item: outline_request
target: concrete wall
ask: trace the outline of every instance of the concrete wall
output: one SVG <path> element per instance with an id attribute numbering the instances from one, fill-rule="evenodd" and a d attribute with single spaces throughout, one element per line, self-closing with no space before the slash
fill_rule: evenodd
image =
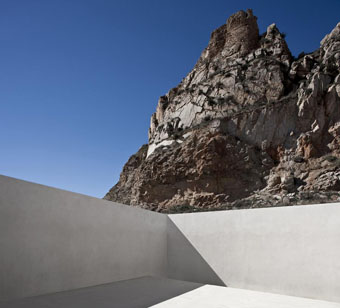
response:
<path id="1" fill-rule="evenodd" d="M 335 301 L 340 301 L 340 204 L 332 204 L 260 209 L 171 215 L 167 216 L 78 194 L 6 177 L 0 175 L 0 300 L 48 293 L 79 288 L 149 275 L 206 283 Z"/>
<path id="2" fill-rule="evenodd" d="M 6 177 L 0 175 L 0 296 L 1 300 L 78 288 L 148 275 L 160 276 L 164 275 L 166 268 L 166 232 L 167 216 L 78 194 Z"/>
<path id="3" fill-rule="evenodd" d="M 169 215 L 168 228 L 168 275 L 172 278 L 207 283 L 223 284 L 232 287 L 257 290 L 334 301 L 340 301 L 340 204 L 315 205 L 261 209 L 185 214 Z"/>

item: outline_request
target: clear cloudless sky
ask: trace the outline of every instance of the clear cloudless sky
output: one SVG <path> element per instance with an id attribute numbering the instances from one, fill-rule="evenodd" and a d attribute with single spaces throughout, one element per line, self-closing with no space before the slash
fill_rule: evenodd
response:
<path id="1" fill-rule="evenodd" d="M 0 0 L 0 174 L 10 176 L 98 197 L 102 197 L 117 181 L 125 161 L 146 142 L 150 116 L 155 110 L 158 98 L 181 81 L 190 70 L 209 41 L 211 31 L 223 24 L 230 15 L 241 9 L 253 8 L 259 24 L 260 32 L 264 32 L 267 26 L 275 22 L 281 31 L 287 34 L 286 40 L 295 57 L 302 51 L 309 52 L 319 47 L 320 40 L 335 27 L 340 20 L 340 0 L 314 1 L 297 0 L 289 1 L 149 0 Z"/>

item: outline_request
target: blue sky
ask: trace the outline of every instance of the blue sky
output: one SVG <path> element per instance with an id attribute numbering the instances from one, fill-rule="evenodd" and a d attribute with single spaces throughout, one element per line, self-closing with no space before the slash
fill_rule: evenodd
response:
<path id="1" fill-rule="evenodd" d="M 340 20 L 340 1 L 265 1 L 173 0 L 169 1 L 135 0 L 113 1 L 101 0 L 0 0 L 0 174 L 10 176 L 98 197 L 102 197 L 117 181 L 125 161 L 146 142 L 150 116 L 155 110 L 158 98 L 177 84 L 191 69 L 208 42 L 211 31 L 223 24 L 228 16 L 241 9 L 253 8 L 262 33 L 273 22 L 287 35 L 286 39 L 293 54 L 297 55 L 302 51 L 308 52 L 318 48 L 320 40 L 335 27 Z"/>

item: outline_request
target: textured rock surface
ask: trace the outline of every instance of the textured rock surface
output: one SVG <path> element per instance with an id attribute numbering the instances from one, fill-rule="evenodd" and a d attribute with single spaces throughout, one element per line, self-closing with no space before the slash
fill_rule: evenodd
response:
<path id="1" fill-rule="evenodd" d="M 259 35 L 256 17 L 248 10 L 238 12 L 230 17 L 225 24 L 213 32 L 209 43 L 193 69 L 178 85 L 159 99 L 156 111 L 151 118 L 148 145 L 144 145 L 125 165 L 119 181 L 106 195 L 105 199 L 165 212 L 257 207 L 335 201 L 340 197 L 340 89 L 340 23 L 321 42 L 320 48 L 311 54 L 301 54 L 297 60 L 293 58 L 282 34 L 273 23 L 264 34 Z"/>

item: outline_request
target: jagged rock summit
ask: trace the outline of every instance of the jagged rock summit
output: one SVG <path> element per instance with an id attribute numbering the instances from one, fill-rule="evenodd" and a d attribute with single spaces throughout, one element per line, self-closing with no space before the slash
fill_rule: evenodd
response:
<path id="1" fill-rule="evenodd" d="M 284 34 L 279 31 L 275 24 L 270 25 L 264 34 L 259 34 L 257 19 L 250 10 L 238 12 L 230 17 L 225 24 L 213 32 L 209 43 L 192 70 L 178 85 L 159 99 L 156 111 L 151 118 L 148 145 L 143 145 L 137 153 L 130 158 L 124 167 L 118 183 L 106 194 L 105 199 L 164 212 L 174 212 L 258 207 L 335 201 L 339 198 L 340 180 L 340 23 L 321 42 L 320 48 L 313 53 L 300 55 L 297 60 L 293 58 L 286 43 Z"/>

